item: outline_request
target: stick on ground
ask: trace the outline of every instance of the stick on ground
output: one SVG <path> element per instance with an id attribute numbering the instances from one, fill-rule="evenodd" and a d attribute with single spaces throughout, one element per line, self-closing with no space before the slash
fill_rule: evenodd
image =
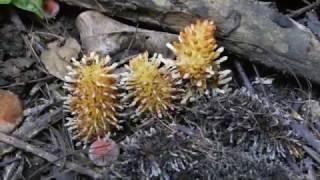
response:
<path id="1" fill-rule="evenodd" d="M 320 84 L 320 75 L 319 71 L 320 67 L 320 43 L 316 36 L 307 28 L 285 15 L 278 12 L 270 7 L 258 3 L 252 0 L 186 0 L 182 1 L 162 0 L 160 4 L 158 0 L 137 0 L 127 1 L 105 0 L 62 0 L 66 3 L 90 9 L 94 9 L 108 14 L 112 17 L 119 17 L 136 22 L 141 22 L 152 26 L 163 31 L 169 30 L 177 32 L 196 19 L 210 19 L 215 21 L 218 29 L 219 44 L 223 45 L 228 51 L 251 61 L 260 63 L 282 71 L 284 70 L 290 74 L 308 78 Z"/>
<path id="2" fill-rule="evenodd" d="M 101 175 L 95 171 L 89 168 L 81 166 L 80 165 L 70 161 L 62 162 L 59 160 L 60 158 L 35 146 L 31 144 L 25 142 L 17 138 L 7 135 L 3 133 L 0 133 L 0 141 L 7 144 L 11 145 L 26 152 L 28 152 L 40 157 L 56 165 L 57 166 L 62 167 L 64 164 L 66 168 L 67 168 L 77 172 L 77 173 L 89 176 L 95 179 L 99 179 L 103 176 Z"/>

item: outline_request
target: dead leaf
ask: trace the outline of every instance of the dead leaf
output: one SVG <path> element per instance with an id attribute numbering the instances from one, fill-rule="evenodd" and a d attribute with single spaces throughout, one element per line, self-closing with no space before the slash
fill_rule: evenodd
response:
<path id="1" fill-rule="evenodd" d="M 71 65 L 70 63 L 70 59 L 74 57 L 76 58 L 80 52 L 81 48 L 78 42 L 73 38 L 68 38 L 63 46 L 59 47 L 59 43 L 55 42 L 53 44 L 49 45 L 48 45 L 50 49 L 49 49 L 41 54 L 41 60 L 45 66 L 49 73 L 62 80 L 66 80 L 64 78 L 67 74 L 68 70 L 67 72 L 66 66 Z"/>

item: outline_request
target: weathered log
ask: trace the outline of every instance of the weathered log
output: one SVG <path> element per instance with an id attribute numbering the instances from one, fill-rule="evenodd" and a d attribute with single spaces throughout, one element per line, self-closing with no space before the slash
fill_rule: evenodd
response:
<path id="1" fill-rule="evenodd" d="M 217 24 L 219 41 L 229 51 L 253 62 L 257 62 L 274 68 L 280 70 L 284 70 L 292 74 L 296 74 L 310 79 L 320 84 L 320 74 L 318 70 L 320 69 L 320 44 L 317 38 L 307 29 L 302 25 L 270 8 L 255 1 L 249 0 L 200 0 L 196 1 L 192 0 L 127 0 L 94 0 L 61 0 L 69 4 L 97 10 L 105 13 L 111 16 L 119 17 L 136 22 L 161 29 L 165 31 L 172 30 L 176 32 L 180 30 L 186 25 L 198 18 L 206 18 L 214 20 Z"/>

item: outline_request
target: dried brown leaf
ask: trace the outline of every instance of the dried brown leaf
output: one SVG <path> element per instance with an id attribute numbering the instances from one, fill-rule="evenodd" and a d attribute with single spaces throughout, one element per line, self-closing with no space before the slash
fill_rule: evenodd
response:
<path id="1" fill-rule="evenodd" d="M 49 73 L 62 80 L 66 80 L 63 78 L 67 75 L 67 71 L 66 67 L 71 65 L 69 60 L 73 57 L 77 57 L 81 49 L 81 48 L 78 42 L 73 38 L 68 38 L 63 46 L 59 47 L 56 43 L 50 45 L 48 50 L 42 53 L 41 56 L 41 60 L 45 66 Z"/>

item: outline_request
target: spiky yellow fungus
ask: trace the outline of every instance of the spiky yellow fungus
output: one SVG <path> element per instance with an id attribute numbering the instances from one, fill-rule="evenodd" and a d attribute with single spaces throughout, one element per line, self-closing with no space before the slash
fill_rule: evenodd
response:
<path id="1" fill-rule="evenodd" d="M 215 37 L 216 26 L 214 25 L 213 21 L 205 20 L 201 21 L 199 20 L 194 24 L 188 26 L 180 33 L 179 38 L 179 42 L 173 42 L 173 44 L 168 43 L 167 46 L 170 49 L 175 53 L 176 57 L 176 65 L 179 72 L 183 79 L 189 80 L 192 87 L 195 87 L 199 90 L 203 92 L 207 90 L 210 87 L 216 88 L 220 85 L 228 83 L 232 78 L 227 76 L 232 71 L 228 70 L 220 71 L 220 63 L 228 59 L 226 56 L 219 58 L 224 49 L 223 47 L 217 48 Z"/>
<path id="2" fill-rule="evenodd" d="M 66 119 L 68 120 L 66 125 L 71 132 L 73 139 L 78 139 L 85 144 L 100 137 L 103 137 L 107 134 L 114 128 L 121 128 L 117 119 L 117 111 L 122 108 L 120 105 L 118 87 L 117 89 L 118 76 L 112 72 L 116 68 L 117 64 L 108 65 L 110 60 L 109 56 L 103 58 L 92 52 L 89 56 L 83 56 L 80 62 L 72 59 L 73 67 L 67 67 L 70 71 L 65 78 L 66 82 L 64 86 L 71 94 L 66 97 L 65 106 L 70 113 L 75 117 Z"/>
<path id="3" fill-rule="evenodd" d="M 141 54 L 130 60 L 129 65 L 125 66 L 128 72 L 124 73 L 124 77 L 122 79 L 122 83 L 127 91 L 128 89 L 128 94 L 126 95 L 125 100 L 131 100 L 129 107 L 136 107 L 135 114 L 139 116 L 144 113 L 148 113 L 160 118 L 164 116 L 169 114 L 168 112 L 173 110 L 176 108 L 175 104 L 175 100 L 179 99 L 179 94 L 183 91 L 177 87 L 183 82 L 179 79 L 179 75 L 174 69 L 171 63 L 165 63 L 170 62 L 163 59 L 160 54 L 159 56 L 155 55 L 151 58 L 148 57 L 148 52 Z"/>

